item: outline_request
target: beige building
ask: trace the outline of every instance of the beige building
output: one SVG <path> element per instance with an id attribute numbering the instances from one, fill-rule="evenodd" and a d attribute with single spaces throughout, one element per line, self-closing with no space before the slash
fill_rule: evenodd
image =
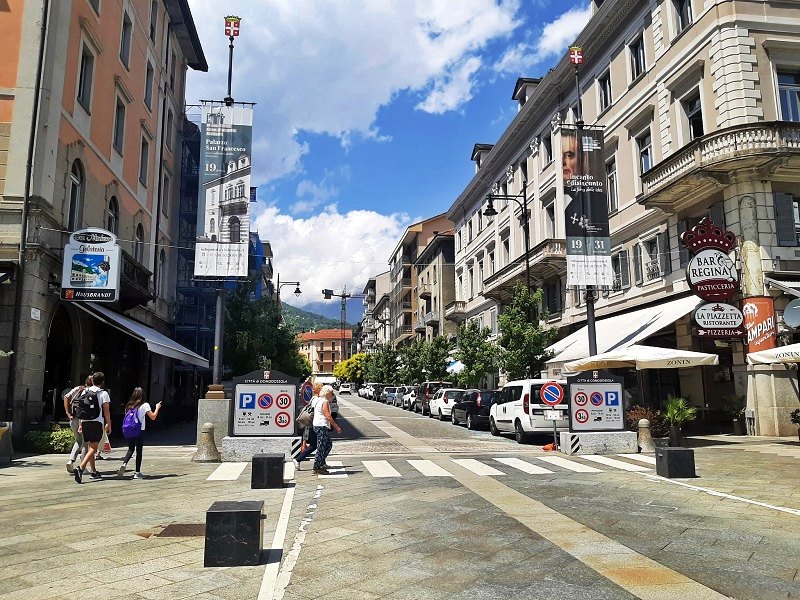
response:
<path id="1" fill-rule="evenodd" d="M 363 291 L 364 316 L 360 324 L 360 335 L 358 343 L 359 351 L 370 353 L 374 352 L 378 346 L 386 343 L 386 329 L 389 319 L 387 302 L 381 302 L 385 295 L 388 299 L 388 293 L 390 289 L 390 277 L 388 271 L 369 279 Z"/>
<path id="2" fill-rule="evenodd" d="M 785 367 L 745 367 L 745 348 L 741 342 L 704 340 L 692 335 L 691 311 L 699 304 L 686 285 L 684 269 L 689 257 L 678 241 L 681 233 L 707 215 L 739 236 L 737 256 L 742 272 L 741 296 L 774 296 L 778 318 L 790 298 L 799 295 L 800 167 L 800 25 L 795 4 L 780 1 L 728 0 L 594 0 L 592 17 L 575 43 L 583 48 L 585 61 L 580 70 L 580 98 L 585 124 L 603 128 L 615 284 L 598 295 L 598 351 L 638 343 L 714 352 L 721 358 L 719 367 L 647 371 L 626 373 L 628 387 L 643 390 L 636 402 L 660 406 L 668 393 L 683 394 L 702 410 L 699 426 L 712 430 L 728 422 L 737 397 L 746 397 L 760 435 L 787 435 L 795 431 L 787 412 L 799 406 L 796 379 Z M 578 100 L 573 67 L 565 56 L 543 79 L 520 79 L 513 94 L 520 110 L 496 144 L 475 146 L 476 174 L 447 213 L 456 229 L 456 302 L 447 310 L 451 318 L 465 318 L 491 310 L 491 301 L 504 302 L 513 283 L 526 281 L 522 220 L 529 219 L 531 236 L 528 260 L 534 285 L 543 289 L 549 324 L 559 328 L 562 341 L 554 345 L 548 375 L 560 377 L 564 361 L 587 355 L 585 290 L 565 287 L 564 198 L 560 184 L 561 131 L 576 122 Z M 522 195 L 524 185 L 530 214 L 524 215 L 516 202 L 497 203 L 497 217 L 481 217 L 487 193 Z M 792 341 L 797 335 L 781 324 L 780 341 Z"/>
<path id="3" fill-rule="evenodd" d="M 333 381 L 332 375 L 334 367 L 343 360 L 347 360 L 351 356 L 350 347 L 350 342 L 352 338 L 352 331 L 348 328 L 345 329 L 328 329 L 303 333 L 299 334 L 300 344 L 300 353 L 308 360 L 312 367 L 312 376 L 318 381 Z"/>
<path id="4" fill-rule="evenodd" d="M 415 330 L 419 338 L 431 341 L 434 337 L 443 336 L 454 339 L 457 333 L 457 325 L 451 320 L 445 320 L 445 307 L 453 301 L 455 288 L 454 279 L 454 237 L 452 229 L 434 235 L 420 253 L 415 262 L 417 277 L 414 292 L 417 298 L 417 310 L 415 324 Z"/>
<path id="5" fill-rule="evenodd" d="M 139 384 L 152 400 L 168 399 L 174 391 L 171 375 L 172 359 L 190 358 L 180 347 L 168 348 L 147 341 L 153 332 L 170 336 L 176 308 L 175 297 L 177 218 L 186 68 L 206 71 L 207 66 L 187 0 L 128 0 L 113 2 L 94 0 L 9 0 L 0 14 L 5 50 L 0 72 L 0 252 L 0 277 L 11 285 L 0 285 L 0 349 L 15 349 L 14 359 L 0 361 L 0 418 L 11 415 L 19 424 L 64 416 L 59 393 L 93 370 L 106 371 L 115 406 Z M 106 314 L 88 304 L 59 301 L 63 249 L 71 232 L 96 226 L 116 234 L 122 251 L 120 301 L 102 306 L 111 314 Z"/>

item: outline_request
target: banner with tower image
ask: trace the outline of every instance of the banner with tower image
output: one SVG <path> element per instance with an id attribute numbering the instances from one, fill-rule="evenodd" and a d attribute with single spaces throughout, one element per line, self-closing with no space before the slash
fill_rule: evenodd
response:
<path id="1" fill-rule="evenodd" d="M 250 225 L 250 193 L 253 107 L 247 106 L 205 103 L 203 107 L 201 130 L 201 153 L 199 170 L 197 236 L 194 276 L 204 278 L 246 277 L 248 272 L 248 245 Z"/>

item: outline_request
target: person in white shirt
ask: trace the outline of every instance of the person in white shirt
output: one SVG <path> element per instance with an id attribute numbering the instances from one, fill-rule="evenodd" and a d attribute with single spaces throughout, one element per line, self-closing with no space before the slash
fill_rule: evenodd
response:
<path id="1" fill-rule="evenodd" d="M 66 468 L 69 474 L 73 474 L 74 470 L 74 464 L 79 454 L 84 447 L 84 441 L 82 433 L 78 431 L 80 424 L 80 420 L 74 415 L 74 402 L 83 390 L 94 385 L 90 374 L 85 380 L 85 384 L 74 387 L 66 393 L 63 397 L 65 413 L 70 421 L 70 426 L 75 439 Z"/>
<path id="2" fill-rule="evenodd" d="M 332 448 L 332 441 L 330 437 L 330 429 L 333 428 L 337 433 L 341 433 L 342 429 L 333 418 L 330 409 L 330 402 L 335 396 L 333 389 L 330 385 L 324 385 L 320 392 L 320 396 L 314 403 L 314 408 L 313 427 L 317 437 L 317 448 L 312 472 L 316 474 L 328 474 L 325 461 Z"/>
<path id="3" fill-rule="evenodd" d="M 96 471 L 95 456 L 99 443 L 103 436 L 103 430 L 109 433 L 111 429 L 110 406 L 110 397 L 107 391 L 103 389 L 105 378 L 104 373 L 97 371 L 92 376 L 93 385 L 82 391 L 77 400 L 78 406 L 76 416 L 80 418 L 78 432 L 82 433 L 84 441 L 87 445 L 87 451 L 79 466 L 75 468 L 73 474 L 76 482 L 81 484 L 84 470 L 88 464 L 90 468 L 91 479 L 101 479 L 100 474 Z M 96 396 L 95 402 L 99 405 L 98 416 L 91 418 L 82 417 L 81 406 L 85 404 L 83 400 L 88 393 Z"/>
<path id="4" fill-rule="evenodd" d="M 136 457 L 134 479 L 142 479 L 144 477 L 141 471 L 143 444 L 145 435 L 146 425 L 146 418 L 153 420 L 157 418 L 163 402 L 156 403 L 155 411 L 153 411 L 149 403 L 143 401 L 143 391 L 141 387 L 136 387 L 133 392 L 131 397 L 125 407 L 125 414 L 127 415 L 129 411 L 135 411 L 135 416 L 139 423 L 141 428 L 139 435 L 128 439 L 128 450 L 117 473 L 118 477 L 122 477 L 126 471 L 127 465 L 133 454 L 134 450 L 136 451 Z"/>

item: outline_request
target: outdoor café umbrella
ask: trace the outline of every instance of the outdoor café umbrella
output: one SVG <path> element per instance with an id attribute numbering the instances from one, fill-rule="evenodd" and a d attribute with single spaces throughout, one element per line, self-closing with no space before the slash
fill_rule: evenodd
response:
<path id="1" fill-rule="evenodd" d="M 752 365 L 757 364 L 792 363 L 800 362 L 800 344 L 792 344 L 747 354 L 747 362 Z"/>
<path id="2" fill-rule="evenodd" d="M 614 368 L 634 367 L 638 369 L 683 368 L 719 364 L 719 359 L 716 354 L 704 353 L 667 348 L 653 347 L 641 345 L 631 345 L 625 348 L 621 348 L 593 356 L 564 363 L 565 371 L 576 372 Z"/>

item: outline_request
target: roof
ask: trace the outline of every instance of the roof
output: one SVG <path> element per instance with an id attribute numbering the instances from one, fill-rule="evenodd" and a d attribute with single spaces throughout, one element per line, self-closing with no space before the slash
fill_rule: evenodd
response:
<path id="1" fill-rule="evenodd" d="M 476 143 L 473 148 L 471 156 L 471 160 L 475 161 L 477 159 L 477 155 L 482 152 L 489 152 L 493 148 L 493 144 L 480 143 Z"/>
<path id="2" fill-rule="evenodd" d="M 520 92 L 525 85 L 534 84 L 538 84 L 541 82 L 541 78 L 521 78 L 523 77 L 517 79 L 514 90 L 512 94 L 512 99 L 517 100 Z"/>
<path id="3" fill-rule="evenodd" d="M 186 58 L 189 66 L 194 70 L 208 72 L 208 64 L 204 54 L 198 33 L 189 7 L 188 0 L 166 0 L 165 5 L 170 17 L 170 25 L 174 27 L 173 31 Z"/>
<path id="4" fill-rule="evenodd" d="M 341 340 L 343 336 L 346 339 L 352 339 L 352 333 L 351 329 L 347 328 L 343 330 L 341 329 L 327 329 L 310 332 L 305 332 L 298 335 L 302 341 L 329 340 Z"/>

